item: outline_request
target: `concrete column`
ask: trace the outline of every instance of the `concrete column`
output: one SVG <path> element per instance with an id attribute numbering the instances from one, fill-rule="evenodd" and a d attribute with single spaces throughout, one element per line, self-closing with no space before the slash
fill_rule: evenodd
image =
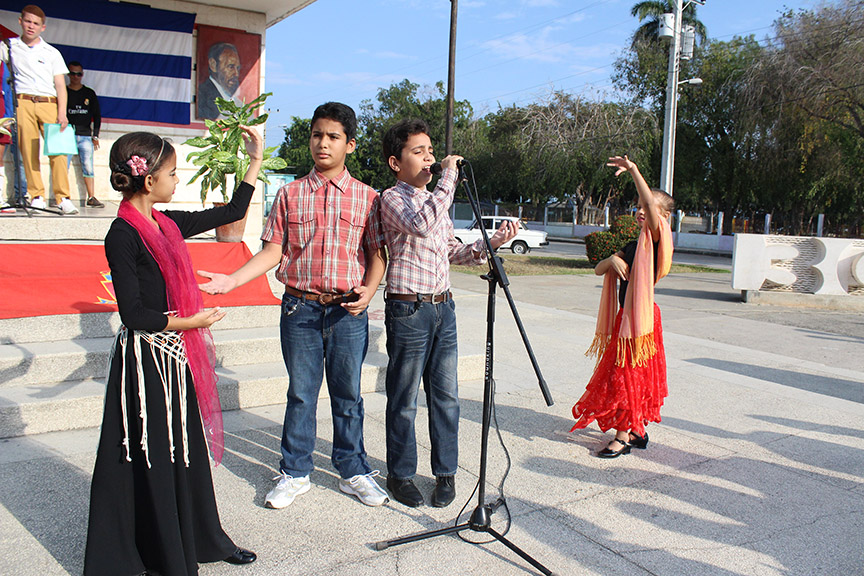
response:
<path id="1" fill-rule="evenodd" d="M 716 235 L 722 235 L 724 217 L 724 213 L 722 212 L 718 212 L 717 221 Z"/>
<path id="2" fill-rule="evenodd" d="M 771 214 L 769 213 L 765 215 L 765 217 L 764 228 L 763 233 L 767 235 L 771 233 L 770 232 Z"/>
<path id="3" fill-rule="evenodd" d="M 816 236 L 818 237 L 822 237 L 823 235 L 824 219 L 824 214 L 820 214 L 818 215 L 817 224 L 817 229 Z"/>
<path id="4" fill-rule="evenodd" d="M 684 214 L 682 210 L 677 210 L 677 213 L 675 231 L 676 233 L 680 233 L 682 225 Z"/>
<path id="5" fill-rule="evenodd" d="M 548 205 L 546 206 L 544 206 L 544 213 L 543 220 L 544 228 L 545 228 L 548 222 Z"/>
<path id="6" fill-rule="evenodd" d="M 610 227 L 609 220 L 609 206 L 607 205 L 604 210 L 604 225 L 605 229 Z"/>

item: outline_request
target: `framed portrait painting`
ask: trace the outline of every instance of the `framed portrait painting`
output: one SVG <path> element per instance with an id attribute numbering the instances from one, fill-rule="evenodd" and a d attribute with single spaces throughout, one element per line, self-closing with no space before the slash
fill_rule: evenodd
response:
<path id="1" fill-rule="evenodd" d="M 215 103 L 217 97 L 232 100 L 241 105 L 254 99 L 259 95 L 260 73 L 261 36 L 233 29 L 204 25 L 195 25 L 198 32 L 197 41 L 197 61 L 198 83 L 196 97 L 196 117 L 201 120 L 219 118 L 219 111 Z"/>

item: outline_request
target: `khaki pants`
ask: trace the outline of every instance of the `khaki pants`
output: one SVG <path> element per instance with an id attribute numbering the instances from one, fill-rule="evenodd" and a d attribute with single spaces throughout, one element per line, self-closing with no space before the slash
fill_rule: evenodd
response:
<path id="1" fill-rule="evenodd" d="M 57 104 L 48 102 L 34 102 L 30 100 L 18 98 L 17 105 L 19 147 L 27 181 L 28 193 L 31 198 L 44 197 L 45 189 L 41 174 L 40 161 L 40 134 L 44 134 L 44 123 L 57 123 Z M 67 169 L 67 156 L 63 155 L 50 156 L 52 187 L 55 198 L 58 204 L 65 198 L 69 198 L 69 185 Z M 67 127 L 67 130 L 75 128 Z"/>

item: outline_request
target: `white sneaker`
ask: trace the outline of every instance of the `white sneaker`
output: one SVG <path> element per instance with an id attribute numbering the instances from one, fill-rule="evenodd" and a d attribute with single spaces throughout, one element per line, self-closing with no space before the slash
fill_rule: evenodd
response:
<path id="1" fill-rule="evenodd" d="M 339 484 L 339 488 L 344 493 L 357 496 L 362 503 L 368 506 L 381 506 L 389 500 L 387 493 L 381 488 L 373 478 L 379 475 L 379 471 L 376 470 L 368 474 L 359 475 L 346 479 L 340 479 Z"/>
<path id="2" fill-rule="evenodd" d="M 30 207 L 37 209 L 45 209 L 46 205 L 44 200 L 41 196 L 33 198 L 30 202 Z"/>
<path id="3" fill-rule="evenodd" d="M 274 480 L 280 480 L 277 484 L 267 495 L 265 503 L 268 507 L 275 509 L 281 509 L 290 505 L 294 500 L 296 496 L 306 493 L 311 489 L 311 484 L 308 475 L 300 478 L 295 478 L 281 471 L 280 475 L 275 477 Z"/>
<path id="4" fill-rule="evenodd" d="M 7 214 L 12 214 L 16 213 L 16 209 L 7 202 L 4 202 L 0 203 L 0 213 Z"/>
<path id="5" fill-rule="evenodd" d="M 76 214 L 79 212 L 75 205 L 71 202 L 69 198 L 64 198 L 58 206 L 64 215 L 69 215 Z"/>

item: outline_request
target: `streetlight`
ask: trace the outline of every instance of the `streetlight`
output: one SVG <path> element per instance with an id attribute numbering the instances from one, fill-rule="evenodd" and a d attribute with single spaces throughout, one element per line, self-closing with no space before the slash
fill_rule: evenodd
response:
<path id="1" fill-rule="evenodd" d="M 672 0 L 674 11 L 673 16 L 674 22 L 670 47 L 667 80 L 667 89 L 662 152 L 661 175 L 661 188 L 672 196 L 673 190 L 673 184 L 675 137 L 677 118 L 677 89 L 680 84 L 701 85 L 701 79 L 695 78 L 679 82 L 679 65 L 681 54 L 681 41 L 683 13 L 684 9 L 693 2 L 703 6 L 706 0 L 689 0 L 685 6 L 684 0 Z"/>

